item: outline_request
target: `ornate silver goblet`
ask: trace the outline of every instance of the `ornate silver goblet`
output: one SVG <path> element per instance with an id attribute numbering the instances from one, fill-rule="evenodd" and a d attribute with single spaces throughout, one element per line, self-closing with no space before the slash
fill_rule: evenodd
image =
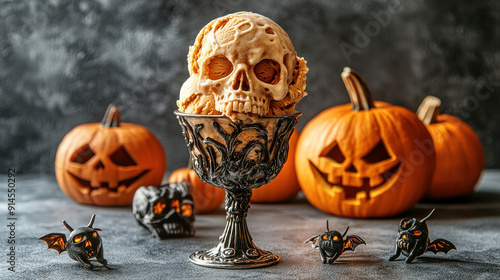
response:
<path id="1" fill-rule="evenodd" d="M 288 152 L 288 141 L 301 113 L 295 112 L 289 115 L 263 116 L 256 121 L 248 120 L 239 120 L 235 122 L 224 116 L 214 116 L 186 114 L 175 111 L 184 135 L 196 173 L 205 182 L 225 190 L 226 226 L 217 246 L 207 251 L 198 251 L 189 256 L 190 261 L 198 265 L 209 267 L 234 269 L 253 268 L 273 265 L 278 263 L 280 259 L 278 255 L 261 249 L 254 245 L 248 228 L 246 219 L 253 188 L 257 188 L 271 181 L 280 171 L 287 158 Z"/>

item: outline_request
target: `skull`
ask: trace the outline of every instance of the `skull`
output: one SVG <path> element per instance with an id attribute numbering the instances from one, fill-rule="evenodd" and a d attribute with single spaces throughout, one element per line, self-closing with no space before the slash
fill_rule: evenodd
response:
<path id="1" fill-rule="evenodd" d="M 261 115 L 276 114 L 288 114 L 292 112 L 297 102 L 305 95 L 305 75 L 308 71 L 305 60 L 301 58 L 297 58 L 295 50 L 286 32 L 274 22 L 264 16 L 247 12 L 241 12 L 219 18 L 209 23 L 198 35 L 195 44 L 191 48 L 188 56 L 190 77 L 183 86 L 178 104 L 180 109 L 188 108 L 191 103 L 204 98 L 203 109 L 193 113 L 223 114 L 229 116 L 232 120 L 248 117 L 254 119 Z M 206 106 L 209 102 L 213 102 L 213 108 Z"/>
<path id="2" fill-rule="evenodd" d="M 172 237 L 177 237 L 190 236 L 194 235 L 193 223 L 195 218 L 193 210 L 194 208 L 193 198 L 189 192 L 189 186 L 186 181 L 181 183 L 173 183 L 167 184 L 158 188 L 153 186 L 141 187 L 135 193 L 132 205 L 132 209 L 134 216 L 139 224 L 147 228 L 157 239 L 164 239 Z"/>

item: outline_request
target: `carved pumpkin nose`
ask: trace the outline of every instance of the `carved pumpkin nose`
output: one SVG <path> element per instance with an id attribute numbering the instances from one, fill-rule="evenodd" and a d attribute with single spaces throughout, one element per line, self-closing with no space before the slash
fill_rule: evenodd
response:
<path id="1" fill-rule="evenodd" d="M 404 234 L 400 237 L 403 239 L 407 239 L 409 237 L 405 234 Z"/>
<path id="2" fill-rule="evenodd" d="M 92 244 L 90 240 L 86 240 L 85 243 L 85 248 L 93 246 L 92 245 Z"/>
<path id="3" fill-rule="evenodd" d="M 250 87 L 248 79 L 246 74 L 244 70 L 240 70 L 236 75 L 232 85 L 233 90 L 239 90 L 246 91 L 246 92 L 250 91 Z"/>
<path id="4" fill-rule="evenodd" d="M 346 168 L 346 172 L 356 173 L 358 172 L 356 168 L 355 168 L 353 164 L 352 164 Z"/>
<path id="5" fill-rule="evenodd" d="M 104 165 L 102 162 L 102 161 L 99 160 L 94 166 L 94 168 L 95 170 L 104 169 L 105 166 Z"/>

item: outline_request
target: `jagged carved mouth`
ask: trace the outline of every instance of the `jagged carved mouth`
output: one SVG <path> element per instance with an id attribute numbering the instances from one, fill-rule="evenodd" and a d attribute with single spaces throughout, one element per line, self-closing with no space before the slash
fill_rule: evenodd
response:
<path id="1" fill-rule="evenodd" d="M 342 177 L 339 177 L 339 182 L 334 184 L 328 183 L 328 174 L 321 172 L 310 160 L 309 162 L 312 167 L 312 170 L 319 175 L 324 179 L 324 183 L 329 185 L 332 187 L 339 187 L 343 189 L 345 195 L 345 199 L 355 199 L 358 193 L 363 192 L 366 194 L 366 199 L 370 200 L 371 197 L 370 192 L 374 190 L 384 186 L 388 180 L 390 180 L 393 176 L 399 169 L 402 163 L 399 163 L 387 171 L 381 174 L 383 180 L 378 184 L 374 186 L 370 186 L 370 177 L 363 177 L 362 179 L 363 181 L 362 186 L 354 186 L 344 185 L 342 181 Z"/>
<path id="2" fill-rule="evenodd" d="M 174 223 L 165 223 L 164 222 L 163 227 L 167 235 L 170 236 L 174 237 L 177 236 L 181 236 L 192 235 L 192 234 L 191 230 L 184 227 L 183 225 Z"/>
<path id="3" fill-rule="evenodd" d="M 104 182 L 106 181 L 100 182 L 100 186 L 93 186 L 91 185 L 91 181 L 80 178 L 70 172 L 68 172 L 69 175 L 77 181 L 80 187 L 84 189 L 88 189 L 91 192 L 98 189 L 105 188 L 112 192 L 116 192 L 118 191 L 118 187 L 123 186 L 127 188 L 129 187 L 146 174 L 151 170 L 147 169 L 138 175 L 124 180 L 118 181 L 117 187 L 115 188 L 110 188 L 109 186 L 109 182 Z"/>
<path id="4" fill-rule="evenodd" d="M 398 247 L 404 250 L 409 251 L 410 249 L 410 242 L 409 242 L 405 240 L 399 239 L 397 242 Z"/>

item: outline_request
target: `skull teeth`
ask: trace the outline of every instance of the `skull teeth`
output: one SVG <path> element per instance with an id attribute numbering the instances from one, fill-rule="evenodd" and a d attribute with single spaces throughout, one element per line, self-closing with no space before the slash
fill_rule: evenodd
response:
<path id="1" fill-rule="evenodd" d="M 238 94 L 232 94 L 228 96 L 216 96 L 216 100 L 215 109 L 220 112 L 228 114 L 232 112 L 251 113 L 260 115 L 264 115 L 268 113 L 268 105 L 269 101 L 267 99 L 263 98 L 256 97 Z"/>

